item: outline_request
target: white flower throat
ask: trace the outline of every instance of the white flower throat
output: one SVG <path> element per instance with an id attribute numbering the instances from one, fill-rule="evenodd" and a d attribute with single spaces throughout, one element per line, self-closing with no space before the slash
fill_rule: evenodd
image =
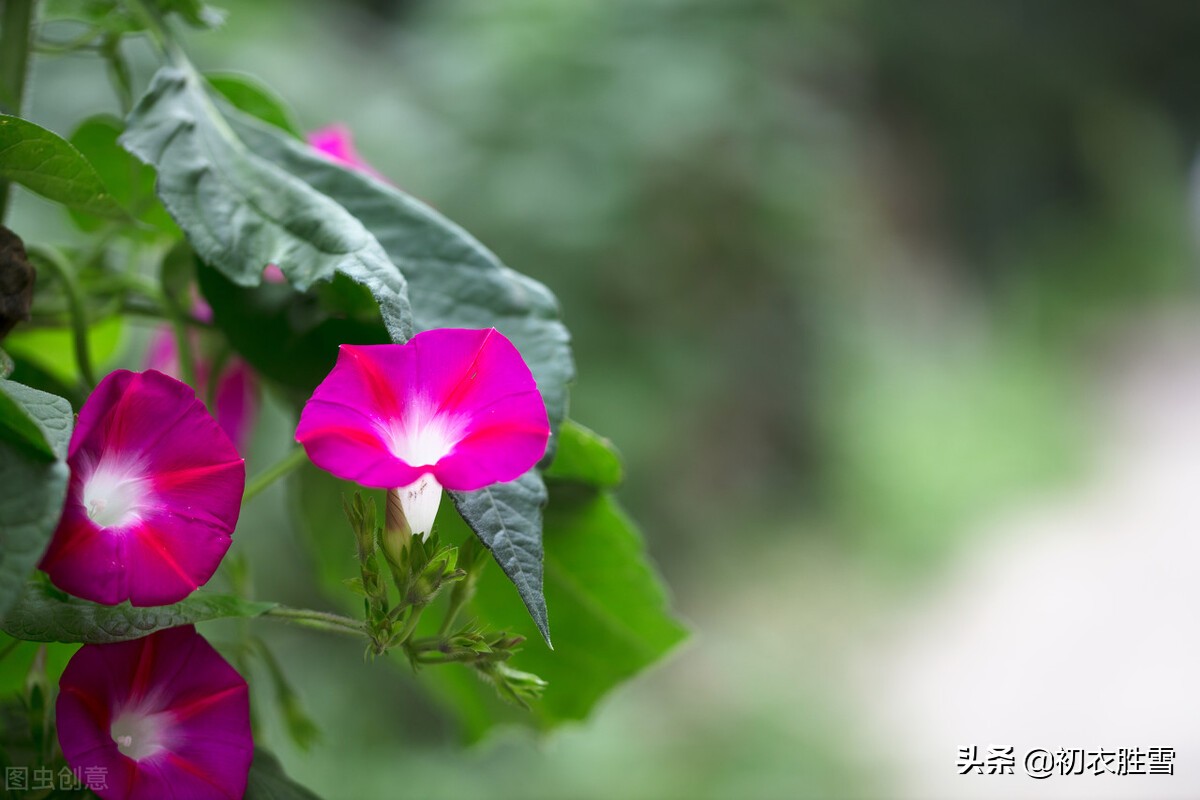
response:
<path id="1" fill-rule="evenodd" d="M 150 483 L 136 462 L 105 454 L 89 473 L 85 465 L 83 471 L 85 476 L 82 482 L 82 503 L 89 518 L 97 525 L 104 528 L 122 527 L 141 520 L 141 512 L 147 505 L 150 498 Z"/>

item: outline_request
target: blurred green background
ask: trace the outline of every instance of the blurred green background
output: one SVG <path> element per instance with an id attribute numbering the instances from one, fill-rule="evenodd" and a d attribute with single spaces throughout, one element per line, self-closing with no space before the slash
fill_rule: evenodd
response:
<path id="1" fill-rule="evenodd" d="M 695 635 L 664 664 L 608 697 L 590 722 L 539 738 L 512 731 L 462 749 L 453 717 L 398 668 L 362 666 L 359 645 L 291 631 L 270 631 L 285 670 L 325 735 L 309 752 L 298 751 L 266 713 L 270 742 L 292 774 L 328 798 L 771 798 L 889 796 L 885 757 L 856 730 L 860 703 L 844 667 L 890 609 L 911 602 L 970 541 L 972 521 L 1078 477 L 1096 441 L 1087 412 L 1095 351 L 1134 320 L 1194 302 L 1196 284 L 1188 201 L 1189 166 L 1200 129 L 1200 6 L 1191 3 L 763 0 L 228 0 L 224 30 L 190 35 L 188 47 L 203 68 L 251 72 L 289 99 L 306 129 L 345 122 L 365 159 L 395 183 L 459 222 L 515 268 L 538 278 L 559 294 L 579 365 L 571 416 L 614 439 L 628 465 L 623 497 Z M 315 604 L 310 565 L 295 535 L 273 522 L 286 512 L 282 491 L 252 506 L 245 528 L 277 531 L 246 547 L 261 595 Z M 58 108 L 78 115 L 63 65 L 35 70 L 33 107 L 52 128 Z M 289 429 L 279 412 L 260 431 L 261 464 Z M 97 75 L 95 111 L 113 107 Z"/>

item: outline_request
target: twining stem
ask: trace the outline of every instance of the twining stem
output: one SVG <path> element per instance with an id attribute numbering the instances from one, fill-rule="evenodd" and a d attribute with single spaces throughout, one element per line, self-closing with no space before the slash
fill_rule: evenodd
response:
<path id="1" fill-rule="evenodd" d="M 278 479 L 285 476 L 307 462 L 307 455 L 302 446 L 297 446 L 277 462 L 255 476 L 247 485 L 243 495 L 243 504 L 267 488 Z"/>
<path id="2" fill-rule="evenodd" d="M 96 385 L 91 359 L 87 335 L 88 322 L 80 291 L 72 267 L 63 254 L 55 248 L 44 245 L 29 245 L 29 252 L 47 266 L 61 281 L 68 303 L 75 359 L 79 371 L 89 390 Z"/>
<path id="3" fill-rule="evenodd" d="M 20 116 L 22 108 L 31 47 L 35 0 L 4 0 L 0 19 L 0 108 L 5 114 Z M 5 219 L 9 196 L 9 182 L 0 180 L 0 223 Z"/>
<path id="4" fill-rule="evenodd" d="M 175 297 L 164 284 L 161 295 L 164 307 L 170 317 L 170 321 L 176 341 L 179 368 L 182 380 L 194 388 L 199 389 L 197 381 L 198 373 L 187 320 L 188 314 Z"/>
<path id="5" fill-rule="evenodd" d="M 277 618 L 281 620 L 316 629 L 348 635 L 370 637 L 364 623 L 341 615 L 307 609 L 301 609 L 284 606 L 276 606 L 266 612 L 263 616 Z"/>

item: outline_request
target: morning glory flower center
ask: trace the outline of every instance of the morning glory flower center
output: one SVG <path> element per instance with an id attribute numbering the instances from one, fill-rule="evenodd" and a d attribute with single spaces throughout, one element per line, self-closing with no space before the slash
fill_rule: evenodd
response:
<path id="1" fill-rule="evenodd" d="M 407 415 L 403 420 L 390 420 L 383 432 L 389 451 L 395 456 L 411 466 L 433 466 L 452 451 L 461 437 L 466 422 L 450 414 L 438 414 L 417 409 Z"/>
<path id="2" fill-rule="evenodd" d="M 110 735 L 121 753 L 136 761 L 152 756 L 165 749 L 166 732 L 170 722 L 170 714 L 166 712 L 148 714 L 136 711 L 128 711 L 116 718 L 110 727 Z"/>
<path id="3" fill-rule="evenodd" d="M 123 527 L 141 520 L 141 511 L 149 500 L 150 484 L 136 463 L 105 455 L 83 482 L 82 489 L 82 503 L 89 518 L 98 526 L 104 528 Z"/>

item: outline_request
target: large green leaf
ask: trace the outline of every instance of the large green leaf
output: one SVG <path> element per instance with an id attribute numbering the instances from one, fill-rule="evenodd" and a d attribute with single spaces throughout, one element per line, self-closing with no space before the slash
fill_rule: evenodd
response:
<path id="1" fill-rule="evenodd" d="M 278 760 L 271 754 L 260 748 L 256 748 L 250 770 L 244 800 L 321 800 L 316 794 L 293 781 L 287 776 Z"/>
<path id="2" fill-rule="evenodd" d="M 561 322 L 557 300 L 545 286 L 504 266 L 497 257 L 455 223 L 400 190 L 324 158 L 303 143 L 244 114 L 231 110 L 226 116 L 242 141 L 258 156 L 267 159 L 339 203 L 367 227 L 406 276 L 415 325 L 418 331 L 441 327 L 496 328 L 512 340 L 534 373 L 556 433 L 566 414 L 568 385 L 575 375 L 567 330 Z"/>
<path id="3" fill-rule="evenodd" d="M 545 484 L 535 468 L 514 481 L 470 492 L 449 492 L 456 509 L 472 530 L 491 552 L 505 574 L 513 584 L 542 637 L 550 644 L 550 638 L 547 609 L 543 591 L 542 509 L 547 499 Z"/>
<path id="4" fill-rule="evenodd" d="M 101 114 L 84 119 L 71 136 L 70 141 L 94 166 L 97 172 L 116 200 L 134 216 L 159 231 L 178 235 L 178 229 L 154 194 L 155 173 L 153 169 L 137 160 L 118 144 L 118 139 L 124 128 L 124 123 L 113 115 Z M 85 230 L 95 230 L 102 221 L 84 212 L 72 210 L 72 218 Z"/>
<path id="5" fill-rule="evenodd" d="M 239 598 L 197 592 L 179 603 L 155 607 L 133 607 L 127 602 L 113 606 L 101 605 L 67 595 L 41 581 L 29 581 L 13 608 L 0 620 L 0 629 L 14 638 L 32 641 L 102 643 L 136 639 L 159 630 L 221 618 L 258 616 L 275 607 L 275 603 L 246 601 Z"/>
<path id="6" fill-rule="evenodd" d="M 6 380 L 0 380 L 0 393 L 4 398 L 4 415 L 15 421 L 10 425 L 0 426 L 0 616 L 12 606 L 45 550 L 61 515 L 69 479 L 66 456 L 73 423 L 72 409 L 65 399 Z"/>
<path id="7" fill-rule="evenodd" d="M 215 269 L 199 263 L 196 273 L 201 291 L 213 310 L 214 321 L 237 351 L 260 373 L 295 390 L 299 400 L 304 400 L 335 365 L 339 344 L 384 344 L 391 340 L 380 321 L 378 309 L 371 296 L 362 286 L 339 274 L 329 283 L 323 283 L 301 293 L 284 284 L 267 282 L 255 287 L 239 287 Z"/>
<path id="8" fill-rule="evenodd" d="M 622 462 L 610 440 L 571 420 L 567 420 L 561 430 L 558 450 L 553 462 L 544 473 L 546 479 L 581 483 L 598 488 L 613 488 L 621 483 L 623 476 Z"/>
<path id="9" fill-rule="evenodd" d="M 0 179 L 19 183 L 36 193 L 72 208 L 107 217 L 123 217 L 124 213 L 107 189 L 91 163 L 71 144 L 56 134 L 19 117 L 0 115 Z"/>
<path id="10" fill-rule="evenodd" d="M 276 264 L 294 286 L 303 291 L 340 273 L 367 287 L 378 302 L 388 333 L 394 341 L 405 341 L 413 331 L 404 277 L 368 230 L 335 201 L 247 149 L 216 108 L 197 73 L 166 66 L 156 74 L 148 90 L 131 113 L 120 143 L 158 171 L 157 191 L 169 213 L 181 227 L 199 257 L 241 287 L 259 285 L 266 265 Z"/>
<path id="11" fill-rule="evenodd" d="M 54 461 L 58 456 L 47 435 L 35 414 L 40 411 L 44 413 L 52 407 L 40 403 L 38 395 L 44 394 L 12 381 L 0 379 L 0 431 L 0 435 L 15 439 L 25 444 L 47 461 Z M 66 423 L 69 429 L 69 416 Z"/>
<path id="12" fill-rule="evenodd" d="M 502 579 L 492 569 L 483 572 L 471 611 L 489 624 L 527 636 L 527 644 L 511 661 L 513 668 L 537 674 L 549 683 L 543 698 L 533 703 L 532 714 L 539 727 L 549 728 L 565 721 L 584 719 L 603 695 L 659 659 L 687 636 L 686 629 L 671 616 L 662 582 L 648 561 L 639 532 L 611 496 L 578 485 L 552 484 L 545 519 L 545 597 L 555 617 L 555 647 L 552 652 L 535 640 L 537 631 Z M 424 673 L 434 679 L 452 701 L 473 739 L 498 722 L 522 720 L 521 716 L 498 699 L 493 691 L 465 670 L 426 669 Z M 447 525 L 442 534 L 453 539 L 456 533 Z"/>

